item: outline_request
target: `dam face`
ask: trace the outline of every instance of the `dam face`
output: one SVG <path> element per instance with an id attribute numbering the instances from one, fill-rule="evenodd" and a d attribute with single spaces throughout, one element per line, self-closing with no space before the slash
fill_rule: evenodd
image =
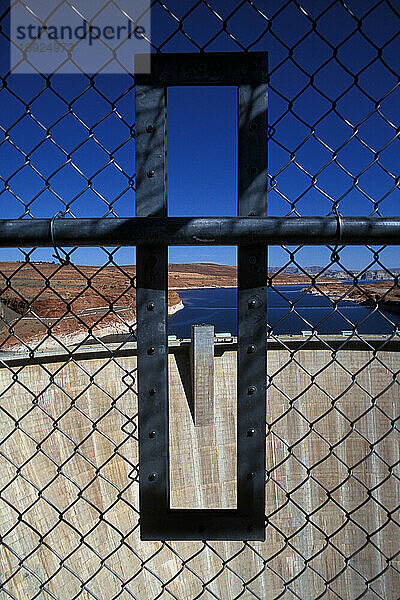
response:
<path id="1" fill-rule="evenodd" d="M 270 599 L 359 598 L 395 600 L 399 597 L 399 534 L 398 515 L 399 493 L 399 431 L 396 425 L 399 413 L 399 351 L 337 350 L 334 362 L 331 350 L 309 348 L 291 353 L 289 348 L 268 350 L 266 482 L 266 542 L 142 542 L 139 535 L 137 398 L 136 389 L 136 355 L 108 357 L 88 355 L 64 362 L 51 359 L 32 364 L 10 362 L 0 370 L 1 417 L 0 424 L 0 545 L 1 598 L 113 599 L 194 598 L 231 600 L 238 597 Z M 218 508 L 236 506 L 236 351 L 228 348 L 214 359 L 214 423 L 195 428 L 190 408 L 185 360 L 172 348 L 169 358 L 171 507 L 201 507 Z"/>

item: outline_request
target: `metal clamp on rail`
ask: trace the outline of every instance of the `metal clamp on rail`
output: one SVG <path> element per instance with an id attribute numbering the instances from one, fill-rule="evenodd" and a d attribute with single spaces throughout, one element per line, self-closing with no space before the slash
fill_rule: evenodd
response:
<path id="1" fill-rule="evenodd" d="M 60 254 L 56 243 L 55 234 L 55 222 L 57 218 L 64 217 L 64 213 L 60 211 L 54 214 L 51 220 L 50 225 L 50 234 L 52 245 L 54 250 L 54 254 L 52 256 L 58 260 L 62 266 L 69 265 L 70 263 L 70 255 L 61 248 L 60 249 L 66 257 L 64 259 Z"/>

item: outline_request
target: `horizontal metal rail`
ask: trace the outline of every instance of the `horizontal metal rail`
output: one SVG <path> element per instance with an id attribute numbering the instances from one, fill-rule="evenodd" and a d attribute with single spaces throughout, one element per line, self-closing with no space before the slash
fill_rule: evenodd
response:
<path id="1" fill-rule="evenodd" d="M 68 247 L 87 246 L 136 246 L 151 245 L 174 246 L 199 245 L 203 246 L 263 244 L 270 245 L 328 245 L 332 244 L 363 245 L 400 244 L 400 217 L 377 218 L 369 217 L 225 217 L 200 218 L 194 217 L 134 217 L 136 218 L 75 219 L 0 220 L 0 247 L 41 247 L 64 246 Z"/>

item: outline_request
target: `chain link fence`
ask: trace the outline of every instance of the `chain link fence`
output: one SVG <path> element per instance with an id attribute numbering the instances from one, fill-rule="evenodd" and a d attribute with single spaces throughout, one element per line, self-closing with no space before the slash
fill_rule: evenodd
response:
<path id="1" fill-rule="evenodd" d="M 395 599 L 399 597 L 399 315 L 399 253 L 392 247 L 360 246 L 357 270 L 345 245 L 318 249 L 312 269 L 304 246 L 283 246 L 275 256 L 281 266 L 269 273 L 269 286 L 288 309 L 282 317 L 270 310 L 269 329 L 265 542 L 141 542 L 139 536 L 137 403 L 135 341 L 135 272 L 122 248 L 102 248 L 90 254 L 93 266 L 81 266 L 81 248 L 58 249 L 52 258 L 41 249 L 26 248 L 2 254 L 0 269 L 1 350 L 0 363 L 0 598 L 111 599 L 146 598 L 205 599 Z M 154 52 L 269 51 L 269 215 L 399 216 L 399 83 L 400 5 L 390 0 L 290 0 L 196 1 L 151 1 L 152 27 L 146 42 Z M 3 62 L 1 87 L 0 200 L 4 219 L 80 218 L 91 205 L 91 217 L 110 218 L 134 214 L 134 76 L 120 63 L 123 73 L 87 75 L 74 63 L 75 74 L 17 75 Z M 301 306 L 309 292 L 324 297 L 330 307 L 318 323 Z M 9 34 L 10 6 L 0 16 L 2 45 L 5 49 L 14 43 Z M 280 284 L 283 273 L 298 277 L 302 288 L 291 295 Z M 282 325 L 296 320 L 304 331 L 300 340 L 282 334 Z M 337 337 L 324 334 L 326 321 L 338 318 L 344 333 Z M 347 310 L 356 300 L 367 306 L 362 313 Z M 348 284 L 331 285 L 336 270 Z M 366 327 L 373 318 L 380 322 L 377 333 Z M 119 60 L 113 49 L 104 64 Z M 112 0 L 101 8 L 121 10 Z M 384 281 L 365 285 L 363 281 L 378 277 Z M 61 5 L 74 11 L 74 3 L 64 0 Z M 30 62 L 28 49 L 19 60 Z M 65 62 L 73 58 L 65 47 Z M 170 290 L 170 304 L 178 300 Z"/>

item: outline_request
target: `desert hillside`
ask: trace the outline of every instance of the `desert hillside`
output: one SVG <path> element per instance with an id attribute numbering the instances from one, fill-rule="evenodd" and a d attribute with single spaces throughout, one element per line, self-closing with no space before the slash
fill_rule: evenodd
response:
<path id="1" fill-rule="evenodd" d="M 220 265 L 212 263 L 193 263 L 189 264 L 169 264 L 169 284 L 170 288 L 185 289 L 207 287 L 236 287 L 237 283 L 237 268 L 234 266 Z M 300 273 L 293 273 L 281 272 L 275 268 L 268 273 L 269 281 L 270 285 L 278 286 L 281 285 L 302 285 L 311 283 L 311 274 L 309 277 Z M 331 277 L 324 276 L 318 278 L 318 282 L 330 282 L 334 281 Z"/>
<path id="2" fill-rule="evenodd" d="M 0 310 L 3 315 L 0 325 L 0 350 L 21 349 L 27 344 L 29 348 L 52 347 L 84 340 L 92 333 L 96 336 L 119 333 L 133 333 L 136 314 L 135 267 L 131 266 L 118 267 L 114 265 L 104 267 L 73 265 L 62 266 L 51 263 L 9 263 L 0 263 Z M 177 291 L 170 290 L 167 297 L 171 311 L 181 303 Z M 17 320 L 11 318 L 14 313 Z"/>

